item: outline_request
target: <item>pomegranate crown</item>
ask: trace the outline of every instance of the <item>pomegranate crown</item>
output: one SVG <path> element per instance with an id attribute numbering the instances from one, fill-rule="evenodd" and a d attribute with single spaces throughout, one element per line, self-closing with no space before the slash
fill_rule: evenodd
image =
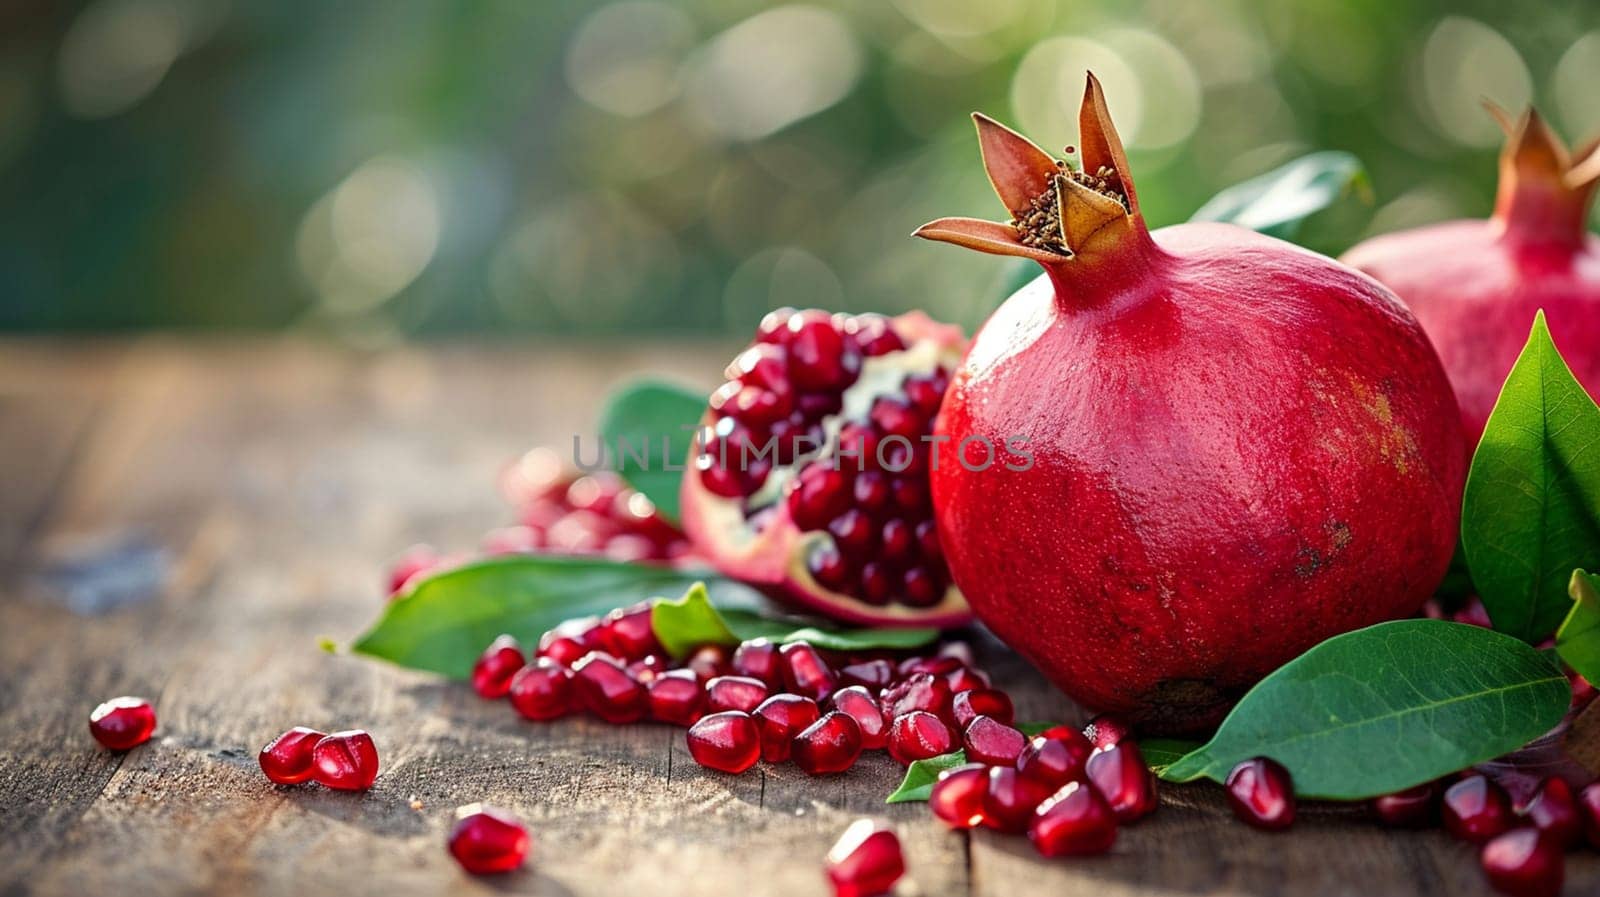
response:
<path id="1" fill-rule="evenodd" d="M 1516 119 L 1491 102 L 1485 105 L 1509 138 L 1501 152 L 1499 186 L 1494 216 L 1510 234 L 1580 242 L 1584 239 L 1586 217 L 1600 180 L 1600 139 L 1589 142 L 1574 155 L 1532 106 Z"/>
<path id="2" fill-rule="evenodd" d="M 1031 258 L 1049 268 L 1109 249 L 1144 229 L 1122 142 L 1112 122 L 1099 80 L 1090 72 L 1079 115 L 1081 169 L 1075 171 L 1021 135 L 979 112 L 974 114 L 984 166 L 995 192 L 1013 217 L 1005 223 L 962 217 L 941 218 L 916 229 L 914 236 L 951 243 L 987 253 Z"/>

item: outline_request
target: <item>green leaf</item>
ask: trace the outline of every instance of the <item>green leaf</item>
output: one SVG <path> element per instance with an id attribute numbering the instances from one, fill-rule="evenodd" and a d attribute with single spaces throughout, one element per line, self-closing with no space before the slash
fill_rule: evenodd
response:
<path id="1" fill-rule="evenodd" d="M 1580 569 L 1574 571 L 1569 588 L 1574 604 L 1556 636 L 1556 648 L 1561 660 L 1592 684 L 1600 681 L 1600 577 Z"/>
<path id="2" fill-rule="evenodd" d="M 1366 199 L 1371 194 L 1368 178 L 1361 161 L 1347 152 L 1323 151 L 1304 156 L 1274 170 L 1223 190 L 1193 214 L 1191 221 L 1226 222 L 1291 241 L 1298 233 L 1305 220 L 1352 191 Z"/>
<path id="3" fill-rule="evenodd" d="M 1551 634 L 1571 609 L 1567 590 L 1573 569 L 1600 565 L 1600 410 L 1576 381 L 1551 340 L 1542 311 L 1535 318 L 1530 338 L 1507 378 L 1471 464 L 1463 502 L 1462 539 L 1472 580 L 1496 629 L 1535 644 Z"/>
<path id="4" fill-rule="evenodd" d="M 583 558 L 520 555 L 488 559 L 443 572 L 425 580 L 403 596 L 389 603 L 376 623 L 350 646 L 353 652 L 457 678 L 465 678 L 484 647 L 499 634 L 508 633 L 529 644 L 557 624 L 568 619 L 597 614 L 657 596 L 680 594 L 707 577 L 701 572 Z M 755 593 L 724 580 L 712 580 L 720 599 L 750 601 Z"/>
<path id="5" fill-rule="evenodd" d="M 956 751 L 927 759 L 913 761 L 908 768 L 899 787 L 889 795 L 885 802 L 892 803 L 927 801 L 940 773 L 967 763 L 964 751 Z"/>
<path id="6" fill-rule="evenodd" d="M 702 393 L 660 381 L 642 380 L 625 385 L 611 395 L 600 416 L 599 431 L 613 468 L 632 486 L 651 500 L 662 515 L 673 521 L 679 520 L 679 491 L 683 470 L 693 445 L 694 431 L 707 407 L 707 397 Z"/>
<path id="7" fill-rule="evenodd" d="M 765 638 L 777 643 L 804 641 L 825 650 L 848 651 L 915 648 L 932 642 L 940 634 L 936 628 L 871 628 L 843 629 L 808 620 L 777 616 L 752 607 L 714 607 L 703 587 L 690 587 L 681 598 L 657 602 L 652 614 L 652 627 L 663 646 L 673 657 L 682 657 L 701 645 L 713 643 L 730 646 L 755 638 Z"/>
<path id="8" fill-rule="evenodd" d="M 1166 738 L 1147 738 L 1138 740 L 1139 748 L 1147 766 L 1159 776 L 1180 759 L 1196 750 L 1201 746 L 1199 742 L 1186 739 Z"/>
<path id="9" fill-rule="evenodd" d="M 1272 757 L 1291 771 L 1298 795 L 1350 801 L 1398 791 L 1515 750 L 1559 723 L 1569 704 L 1567 679 L 1538 651 L 1509 635 L 1467 625 L 1433 620 L 1404 620 L 1384 623 L 1331 638 L 1274 672 L 1245 695 L 1209 742 L 1166 768 L 1162 778 L 1179 782 L 1205 777 L 1221 782 L 1238 762 L 1257 756 Z"/>

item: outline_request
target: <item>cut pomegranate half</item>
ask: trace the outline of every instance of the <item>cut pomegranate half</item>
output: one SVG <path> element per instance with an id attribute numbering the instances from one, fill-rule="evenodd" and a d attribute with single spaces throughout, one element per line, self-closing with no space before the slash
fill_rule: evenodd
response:
<path id="1" fill-rule="evenodd" d="M 782 601 L 844 621 L 875 625 L 955 626 L 971 618 L 965 601 L 951 582 L 933 518 L 928 486 L 929 470 L 937 464 L 956 463 L 954 451 L 929 436 L 953 365 L 960 359 L 965 341 L 958 327 L 938 323 L 919 312 L 892 318 L 784 309 L 768 314 L 753 343 L 727 368 L 728 381 L 714 392 L 682 488 L 682 522 L 695 547 L 723 573 L 755 585 Z"/>

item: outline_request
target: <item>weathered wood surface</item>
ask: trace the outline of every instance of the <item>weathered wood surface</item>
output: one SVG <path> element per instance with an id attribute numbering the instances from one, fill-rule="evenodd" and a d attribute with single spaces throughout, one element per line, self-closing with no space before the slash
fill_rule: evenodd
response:
<path id="1" fill-rule="evenodd" d="M 1214 787 L 1165 787 L 1159 813 L 1124 832 L 1113 855 L 1089 861 L 1041 862 L 1022 838 L 946 833 L 918 805 L 883 806 L 900 770 L 878 755 L 838 779 L 811 780 L 788 765 L 731 777 L 705 772 L 687 758 L 679 731 L 651 725 L 611 727 L 580 719 L 536 726 L 436 679 L 318 650 L 317 637 L 349 638 L 376 612 L 384 560 L 414 540 L 464 547 L 507 517 L 493 486 L 499 465 L 537 442 L 562 443 L 589 427 L 597 399 L 630 368 L 703 380 L 726 347 L 698 353 L 683 347 L 446 347 L 363 354 L 305 342 L 186 342 L 162 338 L 132 342 L 0 342 L 0 833 L 0 895 L 124 893 L 432 894 L 448 890 L 576 895 L 824 894 L 818 860 L 844 824 L 864 813 L 897 823 L 912 868 L 905 895 L 1487 895 L 1470 850 L 1439 833 L 1387 832 L 1347 809 L 1309 808 L 1290 835 L 1265 835 L 1233 822 Z M 384 759 L 377 787 L 362 795 L 270 786 L 254 762 L 257 748 L 291 724 L 370 729 Z M 525 872 L 491 882 L 463 876 L 441 846 L 454 806 L 486 799 L 518 812 L 536 832 L 536 857 Z M 86 732 L 85 715 L 100 699 L 129 692 L 155 700 L 161 725 L 153 742 L 120 757 L 98 749 Z M 94 613 L 69 589 L 95 566 L 163 574 L 150 599 Z M 1080 719 L 1078 712 L 1002 651 L 985 658 L 1029 718 Z M 1600 894 L 1600 856 L 1571 856 L 1566 895 Z"/>

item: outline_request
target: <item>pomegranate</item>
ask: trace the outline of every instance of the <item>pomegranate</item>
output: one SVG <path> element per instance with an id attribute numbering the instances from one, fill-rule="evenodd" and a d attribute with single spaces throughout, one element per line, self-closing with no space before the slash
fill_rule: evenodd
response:
<path id="1" fill-rule="evenodd" d="M 970 829 L 983 822 L 983 806 L 989 783 L 988 767 L 981 764 L 969 764 L 941 772 L 930 792 L 929 801 L 930 808 L 935 816 L 953 828 Z"/>
<path id="2" fill-rule="evenodd" d="M 1514 821 L 1509 799 L 1501 788 L 1483 775 L 1471 774 L 1463 777 L 1445 791 L 1442 800 L 1442 812 L 1445 828 L 1457 838 L 1474 843 L 1481 844 L 1512 828 Z"/>
<path id="3" fill-rule="evenodd" d="M 1011 699 L 1003 692 L 988 688 L 983 688 L 957 692 L 952 699 L 951 714 L 958 727 L 964 728 L 978 716 L 987 716 L 997 721 L 1008 725 L 1014 721 L 1014 709 Z"/>
<path id="4" fill-rule="evenodd" d="M 375 781 L 379 768 L 379 760 L 373 740 L 364 730 L 345 730 L 328 735 L 316 741 L 312 753 L 312 779 L 326 787 L 338 790 L 357 791 L 369 789 Z"/>
<path id="5" fill-rule="evenodd" d="M 706 694 L 698 678 L 692 671 L 681 669 L 666 672 L 654 678 L 647 687 L 650 717 L 657 721 L 685 727 L 691 726 L 705 714 Z"/>
<path id="6" fill-rule="evenodd" d="M 1391 827 L 1420 828 L 1430 827 L 1438 820 L 1439 808 L 1440 786 L 1438 782 L 1431 782 L 1372 799 L 1373 811 L 1383 823 Z"/>
<path id="7" fill-rule="evenodd" d="M 1023 775 L 1040 781 L 1051 789 L 1057 789 L 1071 781 L 1083 779 L 1085 772 L 1085 765 L 1092 752 L 1092 748 L 1083 736 L 1068 727 L 1060 727 L 1060 732 L 1050 731 L 1036 736 L 1028 741 L 1015 760 L 1016 767 Z"/>
<path id="8" fill-rule="evenodd" d="M 1291 827 L 1295 817 L 1295 804 L 1291 774 L 1282 765 L 1266 757 L 1258 757 L 1238 763 L 1230 772 L 1225 783 L 1230 805 L 1238 818 L 1250 825 L 1267 831 L 1280 831 Z"/>
<path id="9" fill-rule="evenodd" d="M 965 601 L 951 584 L 928 492 L 928 470 L 937 465 L 938 444 L 928 438 L 932 421 L 964 342 L 960 329 L 914 313 L 890 319 L 875 315 L 830 315 L 824 311 L 783 309 L 767 315 L 754 342 L 727 368 L 728 381 L 714 392 L 681 494 L 683 523 L 696 548 L 723 573 L 745 581 L 790 604 L 848 622 L 890 626 L 957 625 L 970 618 Z"/>
<path id="10" fill-rule="evenodd" d="M 922 226 L 916 235 L 991 253 L 1031 258 L 1046 272 L 1002 304 L 980 331 L 951 380 L 933 431 L 951 447 L 929 477 L 943 555 L 977 616 L 1079 703 L 1157 732 L 1190 732 L 1218 722 L 1239 695 L 1268 673 L 1331 635 L 1416 612 L 1445 573 L 1453 552 L 1466 459 L 1459 419 L 1447 379 L 1421 328 L 1391 293 L 1361 273 L 1296 246 L 1230 225 L 1186 224 L 1148 232 L 1099 83 L 1091 75 L 1080 115 L 1081 171 L 1073 170 L 990 118 L 976 116 L 985 165 L 1012 223 L 945 218 Z"/>
<path id="11" fill-rule="evenodd" d="M 1562 846 L 1535 828 L 1521 828 L 1497 836 L 1484 845 L 1480 853 L 1480 863 L 1487 877 L 1496 890 L 1513 897 L 1559 897 L 1564 879 L 1564 859 Z"/>
<path id="12" fill-rule="evenodd" d="M 1052 793 L 1050 787 L 1035 779 L 1023 775 L 1013 768 L 996 766 L 989 769 L 988 786 L 983 805 L 983 824 L 1000 831 L 1018 833 L 1026 831 L 1036 810 Z"/>
<path id="13" fill-rule="evenodd" d="M 457 819 L 448 838 L 448 850 L 465 870 L 473 874 L 503 873 L 513 871 L 522 865 L 529 850 L 530 838 L 523 824 L 509 813 L 483 804 L 473 804 L 457 809 Z"/>
<path id="14" fill-rule="evenodd" d="M 720 676 L 711 679 L 705 685 L 708 712 L 714 713 L 730 710 L 736 710 L 746 713 L 751 713 L 764 701 L 769 697 L 768 687 L 757 679 L 741 676 Z"/>
<path id="15" fill-rule="evenodd" d="M 1589 784 L 1578 793 L 1577 801 L 1586 839 L 1591 847 L 1600 850 L 1600 782 Z"/>
<path id="16" fill-rule="evenodd" d="M 1047 857 L 1104 853 L 1114 844 L 1117 832 L 1117 822 L 1110 808 L 1094 789 L 1078 782 L 1070 782 L 1040 804 L 1028 828 L 1028 836 L 1040 854 Z"/>
<path id="17" fill-rule="evenodd" d="M 1544 781 L 1523 810 L 1523 817 L 1548 838 L 1565 848 L 1574 846 L 1583 838 L 1582 821 L 1571 788 L 1563 778 L 1551 777 Z"/>
<path id="18" fill-rule="evenodd" d="M 1589 145 L 1586 158 L 1577 159 L 1532 108 L 1514 122 L 1501 110 L 1493 110 L 1509 136 L 1499 162 L 1499 187 L 1493 215 L 1487 220 L 1458 220 L 1376 237 L 1353 248 L 1343 257 L 1346 262 L 1373 276 L 1397 293 L 1419 320 L 1438 351 L 1456 393 L 1470 448 L 1476 445 L 1505 378 L 1526 341 L 1536 311 L 1544 309 L 1553 338 L 1577 378 L 1591 394 L 1600 395 L 1600 354 L 1587 350 L 1600 343 L 1600 238 L 1586 232 L 1585 224 L 1600 175 L 1600 145 Z"/>
<path id="19" fill-rule="evenodd" d="M 735 650 L 731 663 L 736 674 L 761 681 L 770 689 L 782 688 L 783 678 L 778 648 L 773 642 L 763 637 L 744 642 Z"/>
<path id="20" fill-rule="evenodd" d="M 1148 768 L 1137 745 L 1132 740 L 1124 740 L 1118 744 L 1091 754 L 1085 764 L 1085 777 L 1107 802 L 1120 823 L 1131 823 L 1155 811 L 1159 802 L 1155 775 Z"/>
<path id="21" fill-rule="evenodd" d="M 859 724 L 848 714 L 832 710 L 794 737 L 791 747 L 791 756 L 797 766 L 808 775 L 822 775 L 842 772 L 854 765 L 862 750 L 862 736 Z"/>
<path id="22" fill-rule="evenodd" d="M 770 762 L 779 762 L 789 759 L 794 737 L 820 719 L 820 710 L 815 701 L 805 697 L 789 694 L 779 694 L 766 699 L 753 713 L 759 732 L 762 758 Z"/>
<path id="23" fill-rule="evenodd" d="M 110 750 L 125 751 L 144 743 L 149 740 L 156 726 L 156 717 L 152 706 L 146 699 L 124 695 L 99 704 L 91 713 L 89 723 L 91 733 L 97 741 Z"/>
<path id="24" fill-rule="evenodd" d="M 727 773 L 738 774 L 754 766 L 760 756 L 761 740 L 757 725 L 750 715 L 739 711 L 726 711 L 704 716 L 690 727 L 686 735 L 686 744 L 692 758 L 701 766 Z"/>
<path id="25" fill-rule="evenodd" d="M 471 675 L 471 686 L 480 696 L 487 699 L 505 698 L 510 689 L 512 678 L 525 664 L 525 657 L 517 640 L 509 634 L 501 634 L 489 645 L 475 663 Z"/>
<path id="26" fill-rule="evenodd" d="M 782 679 L 787 692 L 810 698 L 818 702 L 826 700 L 838 686 L 838 676 L 813 646 L 803 642 L 784 644 L 780 650 L 780 663 Z"/>
<path id="27" fill-rule="evenodd" d="M 488 553 L 527 552 L 602 556 L 621 561 L 673 561 L 686 558 L 691 552 L 683 533 L 664 518 L 646 496 L 630 488 L 615 473 L 600 471 L 582 475 L 565 468 L 556 452 L 546 448 L 534 449 L 504 470 L 500 488 L 517 512 L 520 524 L 491 534 L 484 547 Z"/>
<path id="28" fill-rule="evenodd" d="M 281 734 L 261 749 L 258 760 L 264 773 L 273 783 L 287 785 L 305 783 L 313 778 L 313 754 L 316 743 L 325 737 L 325 733 L 306 727 L 296 726 Z"/>
<path id="29" fill-rule="evenodd" d="M 590 652 L 573 665 L 573 685 L 580 703 L 593 715 L 609 723 L 618 724 L 635 722 L 644 716 L 649 706 L 648 693 L 644 685 L 632 678 L 617 660 L 601 652 Z"/>
<path id="30" fill-rule="evenodd" d="M 525 718 L 538 721 L 547 721 L 565 716 L 574 709 L 574 701 L 571 671 L 548 657 L 539 657 L 531 664 L 522 668 L 513 675 L 508 688 L 508 697 L 514 709 Z"/>
<path id="31" fill-rule="evenodd" d="M 889 893 L 904 873 L 905 867 L 901 845 L 893 830 L 882 824 L 869 819 L 860 819 L 850 825 L 826 855 L 824 870 L 833 888 L 835 897 L 871 897 Z"/>
<path id="32" fill-rule="evenodd" d="M 862 748 L 869 750 L 881 749 L 886 746 L 889 722 L 880 710 L 879 704 L 864 687 L 857 685 L 842 688 L 834 692 L 830 700 L 834 709 L 852 717 L 860 728 Z"/>
<path id="33" fill-rule="evenodd" d="M 921 711 L 913 711 L 892 720 L 886 747 L 891 757 L 903 766 L 909 766 L 912 762 L 949 753 L 957 748 L 957 740 L 949 728 L 935 715 Z"/>
<path id="34" fill-rule="evenodd" d="M 978 763 L 994 766 L 1014 766 L 1029 740 L 1018 730 L 981 714 L 964 730 L 963 742 L 967 758 Z"/>

